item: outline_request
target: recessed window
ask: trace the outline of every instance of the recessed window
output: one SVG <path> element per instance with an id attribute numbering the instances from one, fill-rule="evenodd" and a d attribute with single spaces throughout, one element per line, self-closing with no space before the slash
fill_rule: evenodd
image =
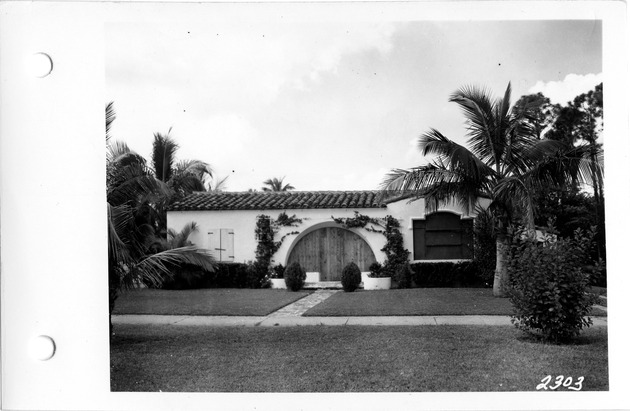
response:
<path id="1" fill-rule="evenodd" d="M 428 215 L 424 220 L 413 220 L 414 260 L 438 260 L 469 259 L 473 259 L 473 219 L 468 218 L 462 219 L 459 215 L 448 212 L 439 212 Z"/>

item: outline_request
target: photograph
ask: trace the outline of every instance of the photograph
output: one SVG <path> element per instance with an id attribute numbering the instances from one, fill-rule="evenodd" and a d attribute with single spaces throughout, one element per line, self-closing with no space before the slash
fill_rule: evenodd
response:
<path id="1" fill-rule="evenodd" d="M 602 20 L 437 21 L 372 18 L 335 19 L 336 5 L 322 5 L 316 16 L 284 17 L 281 7 L 268 19 L 137 22 L 114 23 L 105 25 L 105 52 L 111 390 L 141 392 L 373 392 L 608 391 L 608 363 L 604 163 Z M 194 9 L 211 17 L 216 6 Z"/>
<path id="2" fill-rule="evenodd" d="M 348 411 L 385 410 L 630 410 L 628 399 L 627 254 L 630 143 L 628 5 L 617 1 L 161 1 L 0 1 L 0 385 L 1 410 L 252 410 Z"/>

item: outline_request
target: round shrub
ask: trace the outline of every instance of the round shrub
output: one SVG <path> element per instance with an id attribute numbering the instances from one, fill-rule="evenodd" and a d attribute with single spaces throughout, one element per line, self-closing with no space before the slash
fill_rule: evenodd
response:
<path id="1" fill-rule="evenodd" d="M 512 322 L 521 330 L 539 336 L 545 341 L 562 342 L 577 336 L 583 328 L 592 324 L 592 319 L 588 315 L 597 297 L 589 293 L 589 273 L 584 269 L 587 265 L 594 232 L 584 233 L 577 229 L 573 238 L 548 238 L 542 244 L 532 241 L 516 239 L 512 246 L 508 269 L 510 284 L 508 295 L 513 305 L 515 313 L 512 317 Z"/>
<path id="2" fill-rule="evenodd" d="M 306 277 L 306 271 L 302 268 L 298 262 L 291 263 L 285 270 L 284 275 L 285 283 L 288 289 L 292 291 L 299 291 L 304 285 Z"/>
<path id="3" fill-rule="evenodd" d="M 351 262 L 344 267 L 342 271 L 341 281 L 344 291 L 348 292 L 352 292 L 356 290 L 361 282 L 361 272 L 358 266 L 353 262 Z"/>

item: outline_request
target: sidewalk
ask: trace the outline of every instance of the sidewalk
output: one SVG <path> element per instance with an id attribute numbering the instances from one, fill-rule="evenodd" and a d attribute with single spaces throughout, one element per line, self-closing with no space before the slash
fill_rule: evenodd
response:
<path id="1" fill-rule="evenodd" d="M 506 316 L 433 316 L 367 317 L 312 317 L 290 316 L 281 317 L 263 316 L 254 317 L 222 316 L 181 316 L 159 315 L 113 315 L 112 320 L 113 324 L 146 325 L 150 324 L 196 326 L 258 326 L 262 327 L 283 326 L 312 326 L 316 325 L 335 326 L 358 325 L 381 326 L 407 326 L 430 325 L 491 325 L 500 326 L 511 325 L 510 318 Z M 607 317 L 593 317 L 593 326 L 607 326 Z"/>

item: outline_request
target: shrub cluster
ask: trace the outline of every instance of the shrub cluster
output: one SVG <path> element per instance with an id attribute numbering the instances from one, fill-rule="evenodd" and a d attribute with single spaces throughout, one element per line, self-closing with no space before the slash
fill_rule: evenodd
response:
<path id="1" fill-rule="evenodd" d="M 356 290 L 359 286 L 361 282 L 361 272 L 358 266 L 353 262 L 351 262 L 344 267 L 342 271 L 341 281 L 342 285 L 344 291 L 348 292 L 352 292 Z"/>
<path id="2" fill-rule="evenodd" d="M 478 264 L 474 261 L 465 261 L 456 263 L 446 262 L 424 263 L 418 263 L 411 265 L 412 275 L 412 279 L 417 287 L 482 287 L 487 286 L 479 274 Z"/>
<path id="3" fill-rule="evenodd" d="M 412 287 L 413 277 L 414 273 L 409 263 L 408 262 L 398 267 L 394 279 L 396 283 L 397 288 L 403 289 Z"/>
<path id="4" fill-rule="evenodd" d="M 517 234 L 513 241 L 508 267 L 510 278 L 508 294 L 515 311 L 512 321 L 517 328 L 538 336 L 547 341 L 558 342 L 565 341 L 577 336 L 583 328 L 592 324 L 592 319 L 587 316 L 597 297 L 587 292 L 591 273 L 586 271 L 595 231 L 584 232 L 578 229 L 572 238 L 547 239 L 542 243 L 530 241 Z"/>
<path id="5" fill-rule="evenodd" d="M 259 288 L 266 288 L 270 286 L 269 275 L 269 266 L 266 264 L 258 260 L 254 261 L 255 262 L 247 264 L 247 287 L 256 289 Z"/>
<path id="6" fill-rule="evenodd" d="M 162 284 L 162 288 L 174 290 L 206 288 L 245 288 L 249 287 L 248 280 L 248 264 L 238 263 L 217 263 L 214 272 L 209 272 L 194 266 L 190 266 L 186 265 L 173 270 L 173 276 Z"/>
<path id="7" fill-rule="evenodd" d="M 292 291 L 298 291 L 303 288 L 305 281 L 306 277 L 306 273 L 304 269 L 300 265 L 298 262 L 294 262 L 287 267 L 284 272 L 284 277 L 287 288 Z"/>
<path id="8" fill-rule="evenodd" d="M 385 277 L 383 270 L 383 265 L 378 262 L 374 262 L 369 266 L 369 270 L 370 272 L 369 276 L 373 278 Z"/>

